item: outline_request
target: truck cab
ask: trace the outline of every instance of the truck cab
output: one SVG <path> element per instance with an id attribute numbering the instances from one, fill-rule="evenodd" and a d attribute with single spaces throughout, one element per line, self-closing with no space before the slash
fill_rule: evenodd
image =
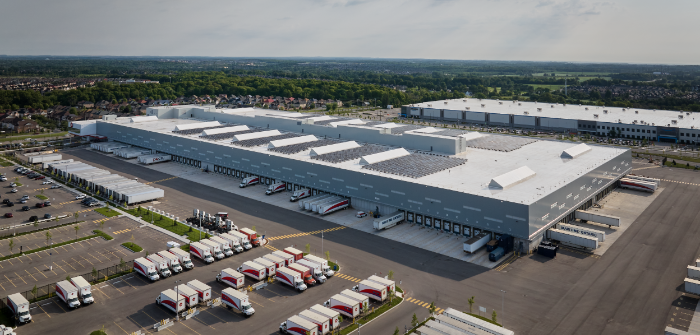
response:
<path id="1" fill-rule="evenodd" d="M 16 335 L 12 328 L 4 326 L 5 325 L 0 325 L 0 335 Z"/>

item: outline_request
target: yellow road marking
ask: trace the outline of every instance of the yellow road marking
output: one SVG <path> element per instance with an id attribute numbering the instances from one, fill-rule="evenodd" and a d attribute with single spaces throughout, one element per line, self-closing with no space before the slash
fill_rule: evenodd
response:
<path id="1" fill-rule="evenodd" d="M 113 320 L 113 323 L 128 335 L 132 334 L 134 333 L 130 333 L 125 330 L 121 327 L 115 322 Z"/>
<path id="2" fill-rule="evenodd" d="M 27 284 L 25 280 L 24 282 L 24 279 L 15 272 L 14 272 L 17 277 L 21 279 L 25 284 Z"/>
<path id="3" fill-rule="evenodd" d="M 44 274 L 42 273 L 44 272 L 41 272 L 38 268 L 34 267 L 37 271 L 43 275 L 46 277 L 44 278 L 49 278 Z"/>
<path id="4" fill-rule="evenodd" d="M 26 271 L 29 275 L 31 277 L 36 281 L 37 281 L 32 274 L 28 272 L 29 271 L 25 269 L 25 273 Z"/>

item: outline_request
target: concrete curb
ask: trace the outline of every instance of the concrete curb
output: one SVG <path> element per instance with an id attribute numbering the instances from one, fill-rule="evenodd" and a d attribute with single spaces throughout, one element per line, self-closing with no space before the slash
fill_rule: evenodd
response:
<path id="1" fill-rule="evenodd" d="M 402 298 L 402 301 L 398 304 L 386 311 L 377 317 L 373 319 L 368 322 L 364 323 L 363 326 L 369 324 L 385 315 L 394 309 L 398 307 L 405 302 L 406 298 Z M 358 329 L 351 331 L 348 335 L 356 332 L 360 329 L 358 326 Z"/>

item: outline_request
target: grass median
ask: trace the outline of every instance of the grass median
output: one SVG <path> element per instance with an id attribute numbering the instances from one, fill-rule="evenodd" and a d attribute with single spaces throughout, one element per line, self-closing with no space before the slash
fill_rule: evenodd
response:
<path id="1" fill-rule="evenodd" d="M 128 242 L 121 244 L 121 245 L 134 252 L 139 252 L 143 250 L 143 248 L 139 246 L 132 242 Z"/>
<path id="2" fill-rule="evenodd" d="M 378 317 L 389 310 L 393 307 L 397 306 L 404 299 L 396 297 L 393 299 L 393 303 L 387 303 L 383 305 L 378 308 L 373 312 L 367 314 L 366 316 L 356 319 L 356 323 L 354 323 L 344 329 L 340 330 L 340 335 L 345 335 L 351 333 L 359 327 L 357 323 L 365 324 Z"/>
<path id="3" fill-rule="evenodd" d="M 77 242 L 97 237 L 99 235 L 91 235 L 68 241 L 54 244 L 49 246 L 42 247 L 35 249 L 29 250 L 20 254 L 14 254 L 2 257 L 0 257 L 0 261 L 2 261 L 18 257 L 22 255 L 25 255 L 34 253 L 55 248 Z"/>
<path id="4" fill-rule="evenodd" d="M 42 195 L 38 194 L 40 195 L 35 195 L 35 197 L 41 200 L 46 200 L 49 198 L 46 196 Z"/>
<path id="5" fill-rule="evenodd" d="M 200 232 L 193 228 L 160 214 L 153 213 L 147 209 L 139 207 L 134 209 L 126 210 L 128 213 L 141 218 L 145 221 L 150 223 L 153 219 L 153 224 L 160 227 L 177 234 L 180 236 L 187 235 L 190 241 L 195 242 L 200 240 Z M 201 239 L 212 237 L 210 235 L 202 232 L 201 235 Z"/>
<path id="6" fill-rule="evenodd" d="M 93 233 L 96 235 L 101 236 L 106 240 L 108 241 L 113 239 L 113 237 L 108 234 L 103 232 L 104 231 L 98 230 L 93 230 Z"/>
<path id="7" fill-rule="evenodd" d="M 112 217 L 120 215 L 120 213 L 112 209 L 105 207 L 101 207 L 103 208 L 99 208 L 95 209 L 95 211 L 107 217 Z"/>
<path id="8" fill-rule="evenodd" d="M 83 222 L 85 221 L 78 221 L 80 222 L 75 222 L 67 223 L 50 227 L 43 228 L 35 230 L 24 232 L 18 233 L 14 235 L 10 234 L 0 237 L 0 240 L 21 236 L 43 231 L 57 228 L 72 225 L 78 224 Z"/>

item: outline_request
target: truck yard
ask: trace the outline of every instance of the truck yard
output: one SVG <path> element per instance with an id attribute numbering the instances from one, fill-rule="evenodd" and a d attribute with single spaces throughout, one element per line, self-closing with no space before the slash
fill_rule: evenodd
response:
<path id="1" fill-rule="evenodd" d="M 694 241 L 700 233 L 690 227 L 696 224 L 698 209 L 687 205 L 699 191 L 692 171 L 659 168 L 635 162 L 633 168 L 644 168 L 644 174 L 662 179 L 661 187 L 665 188 L 602 256 L 568 248 L 561 249 L 554 260 L 532 253 L 509 262 L 504 261 L 492 270 L 447 256 L 354 229 L 341 229 L 327 221 L 239 196 L 86 150 L 75 150 L 64 154 L 145 182 L 155 181 L 168 194 L 156 207 L 165 203 L 184 209 L 191 215 L 191 208 L 203 208 L 213 211 L 226 211 L 239 227 L 257 227 L 257 231 L 267 237 L 288 236 L 283 239 L 270 239 L 270 243 L 220 260 L 208 266 L 194 257 L 195 269 L 152 283 L 135 273 L 93 286 L 95 304 L 69 312 L 56 297 L 30 306 L 34 322 L 21 327 L 22 334 L 40 334 L 59 327 L 69 327 L 77 333 L 86 333 L 104 325 L 110 334 L 129 333 L 140 329 L 146 330 L 166 318 L 174 319 L 174 313 L 153 303 L 160 292 L 196 278 L 212 288 L 214 297 L 220 297 L 221 291 L 228 286 L 217 282 L 215 278 L 223 268 L 236 269 L 244 263 L 292 245 L 301 250 L 308 243 L 313 254 L 323 256 L 320 250 L 329 251 L 332 260 L 340 265 L 340 271 L 325 283 L 314 285 L 301 294 L 289 286 L 276 282 L 260 290 L 247 293 L 255 313 L 249 320 L 238 312 L 219 307 L 202 310 L 194 319 L 178 322 L 165 331 L 177 334 L 208 334 L 224 328 L 234 321 L 238 331 L 245 333 L 275 333 L 281 322 L 347 289 L 351 289 L 373 274 L 383 277 L 390 270 L 408 298 L 400 305 L 361 329 L 370 333 L 389 334 L 396 327 L 410 326 L 411 315 L 415 312 L 420 320 L 428 316 L 427 304 L 434 301 L 439 311 L 452 307 L 463 311 L 469 309 L 466 299 L 475 295 L 476 305 L 498 311 L 500 323 L 519 334 L 647 333 L 649 329 L 660 330 L 669 325 L 682 329 L 684 322 L 675 315 L 677 306 L 687 313 L 693 314 L 696 299 L 675 289 L 683 283 L 687 265 L 697 257 L 698 247 Z M 125 229 L 162 238 L 143 247 L 150 252 L 164 250 L 169 237 L 121 217 Z M 505 311 L 501 311 L 502 290 L 506 291 L 504 298 Z M 661 232 L 657 229 L 661 221 L 667 229 Z M 146 255 L 142 252 L 133 254 L 131 259 Z M 249 277 L 245 277 L 246 286 L 254 282 Z M 90 271 L 70 271 L 71 275 Z M 271 322 L 255 322 L 259 318 Z M 61 275 L 50 282 L 61 280 Z"/>

